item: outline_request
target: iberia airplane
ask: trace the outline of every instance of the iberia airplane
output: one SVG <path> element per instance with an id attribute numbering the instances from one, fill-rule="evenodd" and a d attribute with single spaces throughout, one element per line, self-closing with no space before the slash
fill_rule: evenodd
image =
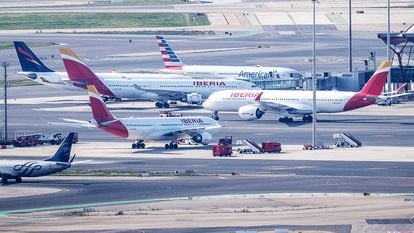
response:
<path id="1" fill-rule="evenodd" d="M 213 111 L 213 119 L 218 120 L 218 111 L 237 111 L 242 120 L 247 120 L 260 119 L 264 113 L 269 112 L 277 113 L 281 115 L 280 122 L 289 122 L 293 121 L 292 116 L 301 116 L 304 122 L 312 121 L 312 115 L 313 92 L 309 91 L 277 90 L 227 90 L 214 93 L 203 103 L 204 108 Z M 317 91 L 316 100 L 316 109 L 317 113 L 333 113 L 347 111 L 375 104 L 382 91 L 388 75 L 392 62 L 388 61 L 384 61 L 379 67 L 362 89 L 361 91 L 357 92 L 327 91 Z"/>

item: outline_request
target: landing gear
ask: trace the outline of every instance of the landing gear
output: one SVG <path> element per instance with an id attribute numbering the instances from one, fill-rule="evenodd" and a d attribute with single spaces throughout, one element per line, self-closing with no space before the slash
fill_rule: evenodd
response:
<path id="1" fill-rule="evenodd" d="M 313 117 L 310 115 L 304 115 L 302 119 L 304 123 L 305 122 L 312 122 L 313 121 Z"/>
<path id="2" fill-rule="evenodd" d="M 132 149 L 143 149 L 145 148 L 145 144 L 141 141 L 136 141 L 136 142 L 132 144 Z"/>
<path id="3" fill-rule="evenodd" d="M 7 184 L 8 182 L 8 180 L 6 176 L 3 176 L 1 180 L 2 185 L 3 184 Z"/>
<path id="4" fill-rule="evenodd" d="M 158 108 L 169 108 L 170 106 L 168 102 L 159 102 L 159 101 L 155 103 L 155 106 Z"/>
<path id="5" fill-rule="evenodd" d="M 178 149 L 178 147 L 177 143 L 167 143 L 169 144 L 165 144 L 165 149 Z"/>
<path id="6" fill-rule="evenodd" d="M 16 180 L 16 183 L 21 183 L 22 182 L 22 178 L 20 177 L 18 177 L 14 180 Z"/>
<path id="7" fill-rule="evenodd" d="M 212 117 L 212 119 L 217 120 L 215 121 L 219 120 L 218 111 L 214 111 Z"/>
<path id="8" fill-rule="evenodd" d="M 293 122 L 293 118 L 289 117 L 285 116 L 287 117 L 279 118 L 279 122 L 280 122 L 286 123 Z"/>

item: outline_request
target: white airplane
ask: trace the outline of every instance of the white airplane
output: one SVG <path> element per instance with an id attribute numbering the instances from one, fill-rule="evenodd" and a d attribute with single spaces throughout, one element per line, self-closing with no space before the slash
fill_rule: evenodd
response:
<path id="1" fill-rule="evenodd" d="M 399 99 L 405 96 L 413 95 L 414 93 L 414 92 L 411 91 L 407 92 L 405 90 L 405 85 L 406 87 L 408 83 L 405 83 L 399 87 L 395 90 L 390 92 L 384 92 L 377 98 L 379 98 L 377 102 L 378 105 L 386 105 L 390 106 L 392 104 L 400 103 L 400 101 Z"/>
<path id="2" fill-rule="evenodd" d="M 312 121 L 312 115 L 313 91 L 295 91 L 289 90 L 285 91 L 279 90 L 263 90 L 259 91 L 255 90 L 227 90 L 217 92 L 211 95 L 203 104 L 204 108 L 213 111 L 213 119 L 218 119 L 218 111 L 237 111 L 242 120 L 247 120 L 260 119 L 264 113 L 269 112 L 277 113 L 281 115 L 280 122 L 293 122 L 292 116 L 302 116 L 303 121 L 307 122 Z M 384 61 L 366 84 L 361 91 L 357 92 L 325 91 L 317 91 L 316 100 L 316 109 L 318 113 L 333 113 L 347 111 L 367 106 L 375 103 L 381 93 L 388 75 L 392 63 L 389 61 Z"/>
<path id="3" fill-rule="evenodd" d="M 93 118 L 93 124 L 99 128 L 109 133 L 119 137 L 136 140 L 132 145 L 133 149 L 145 148 L 144 141 L 162 141 L 169 140 L 169 144 L 165 144 L 165 149 L 178 149 L 177 141 L 183 139 L 190 139 L 197 143 L 208 144 L 212 137 L 212 133 L 216 132 L 221 126 L 214 120 L 210 118 L 200 116 L 178 117 L 159 117 L 137 118 L 133 117 L 127 118 L 115 118 L 110 112 L 101 98 L 95 86 L 91 85 L 87 86 Z M 82 63 L 74 64 L 74 69 L 86 69 Z"/>
<path id="4" fill-rule="evenodd" d="M 16 50 L 22 70 L 22 72 L 17 72 L 17 74 L 22 75 L 40 84 L 48 86 L 54 88 L 61 88 L 69 90 L 79 90 L 79 88 L 72 85 L 72 83 L 68 77 L 67 72 L 58 72 L 51 69 L 45 65 L 25 43 L 20 41 L 14 41 L 15 50 Z M 191 77 L 186 76 L 182 75 L 166 74 L 155 74 L 147 73 L 149 74 L 135 73 L 120 73 L 112 72 L 110 73 L 96 73 L 100 78 L 105 79 L 174 79 L 186 79 Z"/>
<path id="5" fill-rule="evenodd" d="M 166 40 L 163 36 L 156 36 L 165 68 L 159 72 L 187 75 L 196 78 L 232 78 L 246 80 L 253 82 L 256 81 L 267 81 L 276 80 L 282 78 L 300 78 L 302 75 L 297 71 L 293 69 L 282 67 L 273 67 L 251 66 L 227 66 L 217 65 L 213 66 L 203 65 L 185 65 L 181 60 L 174 52 Z"/>
<path id="6" fill-rule="evenodd" d="M 64 140 L 61 144 L 55 155 L 47 159 L 39 161 L 31 161 L 9 160 L 0 160 L 0 169 L 1 183 L 4 184 L 8 183 L 8 179 L 15 179 L 17 184 L 22 182 L 22 177 L 35 177 L 44 176 L 56 173 L 64 170 L 70 168 L 75 157 L 75 154 L 70 160 L 70 155 L 71 149 L 74 133 L 72 132 L 66 136 Z"/>
<path id="7" fill-rule="evenodd" d="M 67 48 L 60 48 L 61 55 L 70 80 L 75 85 L 84 88 L 86 84 L 95 86 L 100 94 L 107 98 L 109 97 L 135 99 L 142 99 L 157 100 L 156 107 L 169 107 L 168 100 L 176 100 L 185 102 L 189 104 L 199 104 L 211 94 L 216 91 L 230 89 L 251 89 L 256 88 L 254 84 L 246 81 L 230 79 L 171 79 L 102 79 L 95 75 L 76 55 L 73 51 Z M 72 68 L 78 64 L 83 64 L 77 70 Z"/>

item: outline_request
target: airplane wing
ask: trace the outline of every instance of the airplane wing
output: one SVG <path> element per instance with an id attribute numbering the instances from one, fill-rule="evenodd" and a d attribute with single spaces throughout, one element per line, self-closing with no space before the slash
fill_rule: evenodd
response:
<path id="1" fill-rule="evenodd" d="M 312 111 L 312 106 L 306 104 L 290 102 L 279 103 L 275 102 L 271 102 L 259 100 L 259 108 L 265 110 L 263 111 L 278 112 L 293 110 L 310 111 Z"/>
<path id="2" fill-rule="evenodd" d="M 149 88 L 144 89 L 135 84 L 134 83 L 134 88 L 140 91 L 151 92 L 156 94 L 160 96 L 166 96 L 170 98 L 172 98 L 179 99 L 183 97 L 187 94 L 189 94 L 192 92 L 175 91 L 171 91 L 159 89 L 147 89 Z"/>
<path id="3" fill-rule="evenodd" d="M 60 119 L 67 122 L 46 122 L 50 125 L 54 125 L 70 127 L 75 127 L 79 128 L 83 127 L 92 128 L 97 126 L 92 124 L 88 121 L 80 120 L 75 119 L 61 118 Z"/>

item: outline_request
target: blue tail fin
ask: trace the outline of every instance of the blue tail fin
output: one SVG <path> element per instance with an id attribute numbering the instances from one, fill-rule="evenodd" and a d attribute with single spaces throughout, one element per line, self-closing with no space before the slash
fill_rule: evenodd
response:
<path id="1" fill-rule="evenodd" d="M 40 60 L 30 49 L 24 42 L 18 41 L 14 41 L 14 45 L 22 68 L 22 71 L 27 72 L 54 72 L 54 71 L 50 69 L 40 61 Z"/>
<path id="2" fill-rule="evenodd" d="M 67 162 L 65 163 L 69 162 L 70 154 L 73 141 L 74 133 L 70 131 L 61 144 L 55 155 L 45 160 L 46 161 Z"/>

